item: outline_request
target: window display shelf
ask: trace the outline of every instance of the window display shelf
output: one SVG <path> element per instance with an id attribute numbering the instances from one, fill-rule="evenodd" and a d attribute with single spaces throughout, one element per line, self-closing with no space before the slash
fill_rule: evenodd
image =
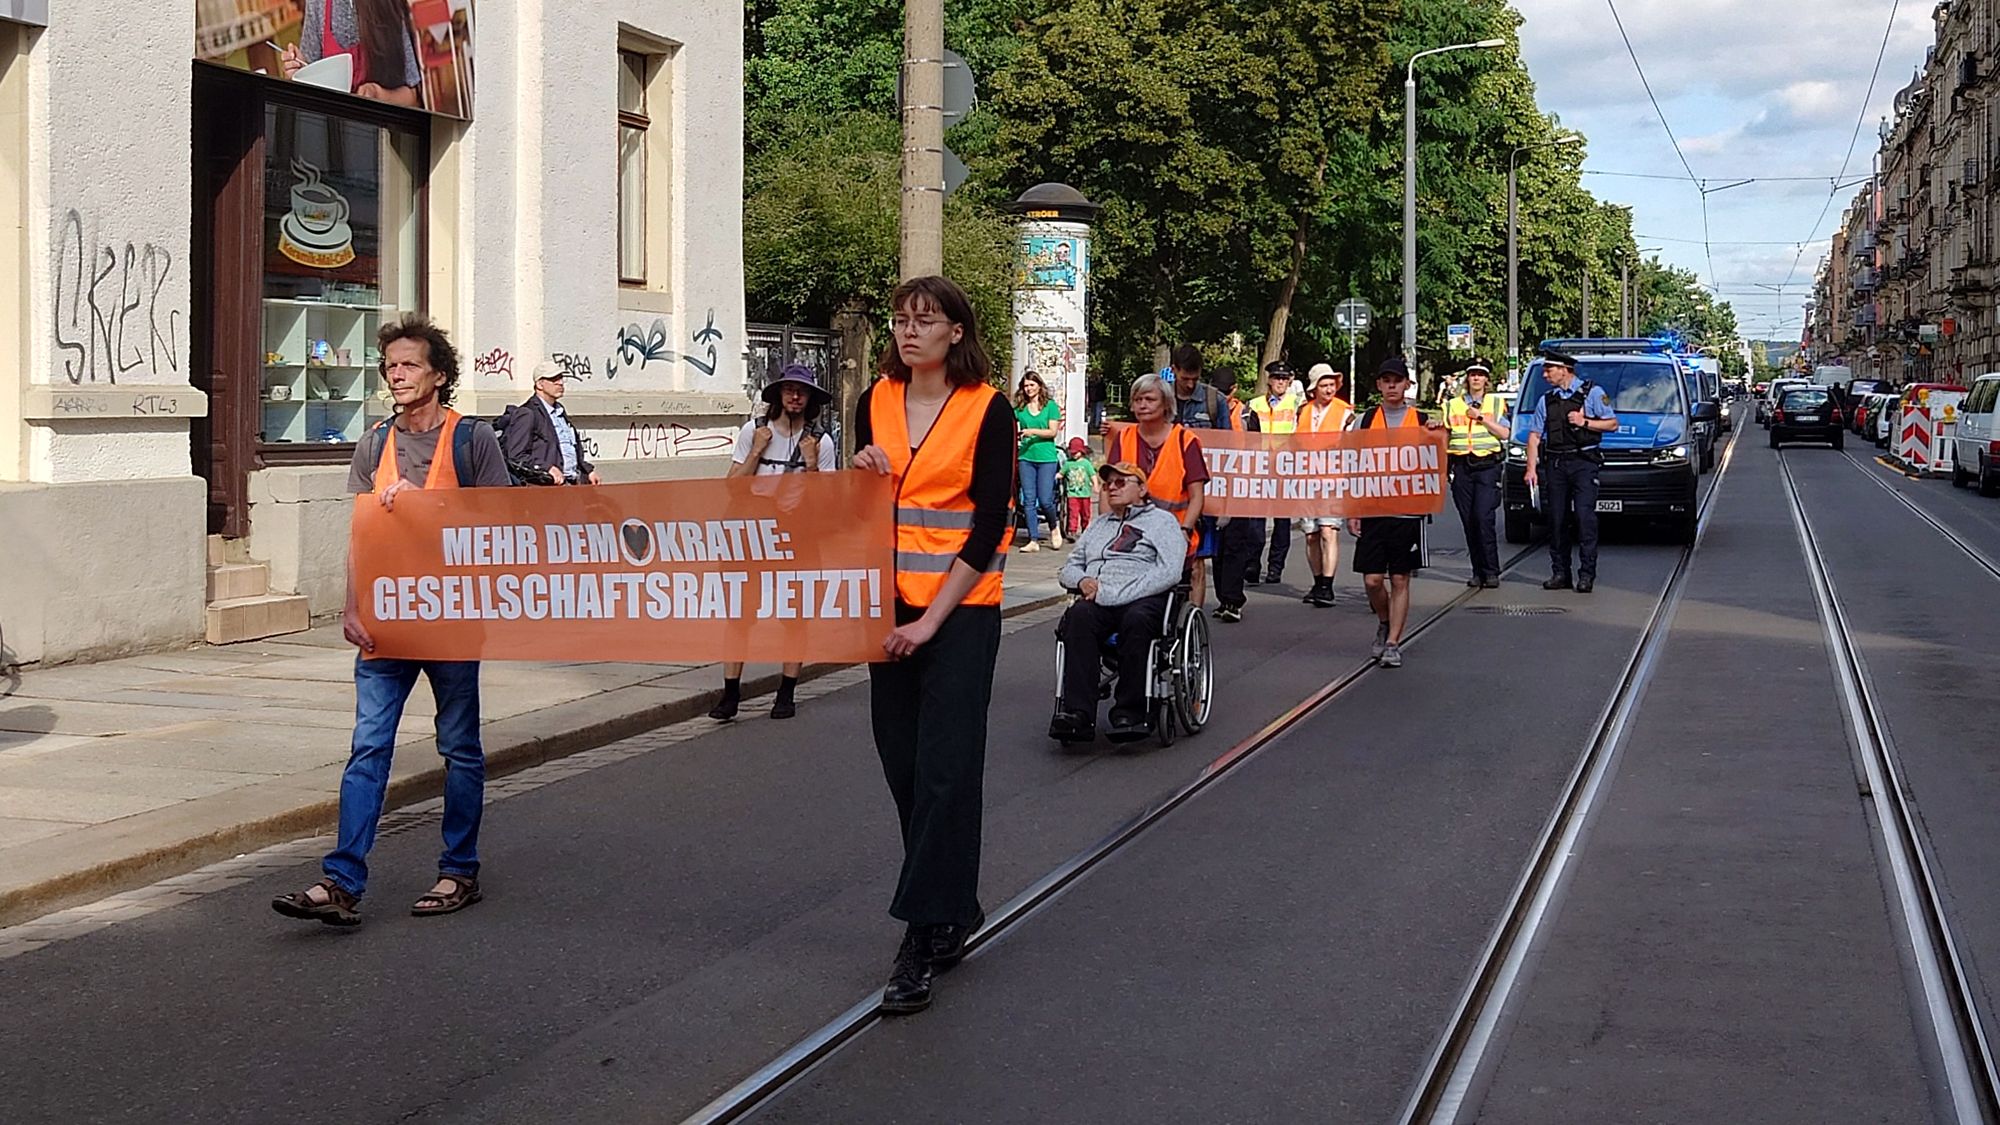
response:
<path id="1" fill-rule="evenodd" d="M 263 343 L 266 360 L 262 374 L 262 441 L 266 443 L 342 444 L 357 441 L 378 409 L 369 404 L 381 387 L 372 341 L 385 310 L 379 306 L 361 306 L 288 298 L 270 298 L 263 301 Z"/>

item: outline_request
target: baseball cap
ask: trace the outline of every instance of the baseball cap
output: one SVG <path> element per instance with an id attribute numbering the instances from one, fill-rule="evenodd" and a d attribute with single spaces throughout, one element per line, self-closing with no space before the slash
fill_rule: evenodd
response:
<path id="1" fill-rule="evenodd" d="M 1391 357 L 1382 361 L 1374 375 L 1378 381 L 1386 376 L 1406 380 L 1410 377 L 1405 361 L 1397 357 Z"/>
<path id="2" fill-rule="evenodd" d="M 1113 463 L 1107 463 L 1099 467 L 1097 472 L 1100 479 L 1115 475 L 1127 476 L 1142 482 L 1145 480 L 1145 475 L 1136 464 L 1130 461 L 1121 461 Z"/>

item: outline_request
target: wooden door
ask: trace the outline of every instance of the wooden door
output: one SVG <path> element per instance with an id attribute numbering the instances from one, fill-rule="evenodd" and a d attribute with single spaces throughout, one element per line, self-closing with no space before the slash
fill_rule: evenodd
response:
<path id="1" fill-rule="evenodd" d="M 209 397 L 208 416 L 192 428 L 193 471 L 208 482 L 208 533 L 236 539 L 249 535 L 248 475 L 255 467 L 261 389 L 260 320 L 264 142 L 260 100 L 251 84 L 197 65 L 194 82 L 192 259 L 193 383 Z"/>

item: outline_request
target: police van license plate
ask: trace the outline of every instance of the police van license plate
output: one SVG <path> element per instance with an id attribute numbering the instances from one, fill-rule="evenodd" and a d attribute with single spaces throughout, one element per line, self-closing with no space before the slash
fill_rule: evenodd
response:
<path id="1" fill-rule="evenodd" d="M 1596 501 L 1595 510 L 1600 513 L 1622 513 L 1622 500 L 1603 500 Z"/>

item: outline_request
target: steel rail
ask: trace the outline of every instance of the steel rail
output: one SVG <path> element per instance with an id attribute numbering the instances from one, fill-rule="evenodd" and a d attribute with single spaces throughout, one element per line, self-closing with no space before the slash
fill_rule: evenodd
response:
<path id="1" fill-rule="evenodd" d="M 1925 1020 L 1943 1070 L 1944 1083 L 1955 1120 L 1963 1124 L 2000 1122 L 2000 1075 L 1979 1011 L 1977 997 L 1950 927 L 1933 869 L 1905 791 L 1905 781 L 1894 744 L 1862 669 L 1861 658 L 1818 541 L 1807 520 L 1803 502 L 1785 457 L 1778 457 L 1795 529 L 1800 542 L 1849 725 L 1866 772 L 1865 794 L 1875 809 L 1874 824 L 1883 847 L 1878 851 L 1914 965 Z"/>
<path id="2" fill-rule="evenodd" d="M 1582 754 L 1578 758 L 1501 917 L 1488 940 L 1453 1013 L 1396 1120 L 1408 1125 L 1456 1123 L 1486 1062 L 1512 995 L 1525 977 L 1529 961 L 1580 850 L 1581 837 L 1607 787 L 1617 755 L 1665 645 L 1696 549 L 1713 515 L 1715 501 L 1741 438 L 1734 430 L 1713 481 L 1699 504 L 1695 540 L 1684 547 Z"/>
<path id="3" fill-rule="evenodd" d="M 1955 531 L 1863 463 L 1854 458 L 1843 455 L 1844 459 L 1866 478 L 1872 481 L 1962 551 L 1966 556 L 1996 579 L 2000 579 L 2000 564 L 1966 540 Z"/>
<path id="4" fill-rule="evenodd" d="M 998 909 L 967 943 L 968 960 L 1062 893 L 1141 834 L 1329 704 L 1377 666 L 1371 659 L 1323 685 L 1297 704 L 1208 763 L 1195 777 L 1157 797 L 1094 844 L 1045 874 Z M 881 1021 L 878 990 L 808 1035 L 684 1120 L 684 1125 L 720 1125 L 741 1120 L 771 1102 L 785 1088 Z M 1404 642 L 1407 646 L 1482 591 L 1468 587 L 1408 630 Z M 1504 561 L 1502 574 L 1509 574 L 1542 547 L 1533 542 Z"/>

